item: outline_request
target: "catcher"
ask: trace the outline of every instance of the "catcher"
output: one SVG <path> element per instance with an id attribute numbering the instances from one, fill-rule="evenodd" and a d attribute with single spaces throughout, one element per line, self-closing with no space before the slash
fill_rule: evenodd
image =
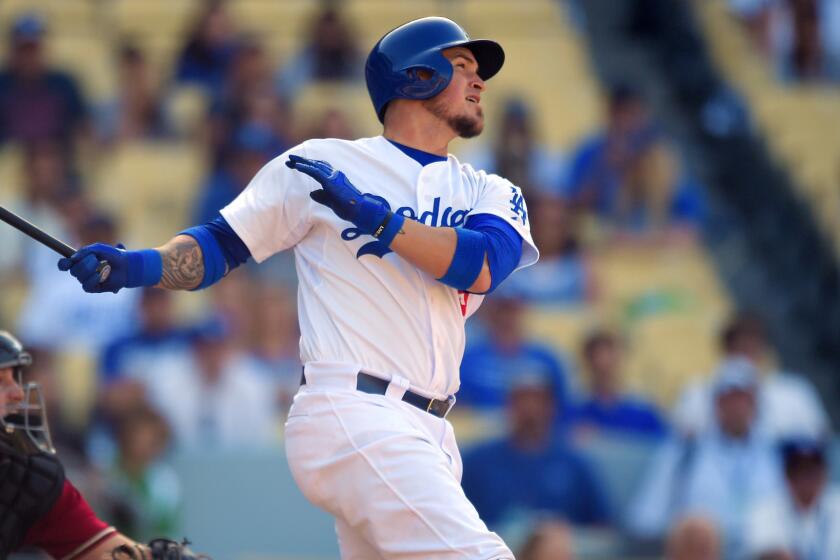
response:
<path id="1" fill-rule="evenodd" d="M 153 540 L 147 547 L 136 543 L 98 518 L 82 495 L 64 476 L 64 469 L 53 448 L 42 395 L 37 383 L 23 383 L 23 371 L 33 360 L 16 338 L 6 331 L 0 331 L 0 560 L 6 559 L 11 553 L 24 547 L 38 548 L 57 560 L 195 560 L 208 557 L 193 554 L 184 544 L 162 539 Z"/>

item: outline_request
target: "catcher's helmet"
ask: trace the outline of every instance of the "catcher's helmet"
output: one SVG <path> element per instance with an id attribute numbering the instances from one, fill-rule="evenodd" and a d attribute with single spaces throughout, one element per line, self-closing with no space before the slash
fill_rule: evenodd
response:
<path id="1" fill-rule="evenodd" d="M 504 51 L 498 43 L 488 40 L 471 40 L 467 33 L 455 22 L 441 17 L 426 17 L 409 22 L 389 32 L 377 42 L 368 56 L 365 69 L 366 84 L 379 120 L 383 123 L 386 106 L 391 100 L 399 98 L 412 99 L 428 99 L 443 91 L 452 79 L 453 67 L 441 51 L 460 45 L 470 50 L 478 63 L 478 74 L 484 80 L 491 78 L 500 70 L 504 62 Z M 430 78 L 422 79 L 418 74 L 418 69 L 432 73 Z"/>
<path id="2" fill-rule="evenodd" d="M 0 368 L 12 367 L 17 371 L 19 368 L 31 365 L 32 361 L 31 355 L 25 351 L 21 343 L 12 335 L 6 331 L 0 330 Z"/>
<path id="3" fill-rule="evenodd" d="M 0 415 L 0 428 L 6 437 L 14 441 L 25 452 L 39 451 L 53 453 L 53 447 L 46 415 L 46 411 L 39 383 L 23 383 L 23 370 L 32 364 L 32 357 L 23 347 L 19 340 L 8 332 L 0 330 L 0 369 L 11 367 L 16 383 L 23 389 L 24 397 L 20 403 L 7 403 Z"/>

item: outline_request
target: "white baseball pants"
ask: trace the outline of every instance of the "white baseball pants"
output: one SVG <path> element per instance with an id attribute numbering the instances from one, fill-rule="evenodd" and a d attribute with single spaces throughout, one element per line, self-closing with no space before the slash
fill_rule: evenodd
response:
<path id="1" fill-rule="evenodd" d="M 313 503 L 336 517 L 336 528 L 342 560 L 513 560 L 513 555 L 498 535 L 488 529 L 464 494 L 460 484 L 462 464 L 450 423 L 401 401 L 402 390 L 392 381 L 386 396 L 368 394 L 355 390 L 356 376 L 350 372 L 311 371 L 307 368 L 307 382 L 295 397 L 285 428 L 286 453 L 291 472 L 304 495 Z"/>

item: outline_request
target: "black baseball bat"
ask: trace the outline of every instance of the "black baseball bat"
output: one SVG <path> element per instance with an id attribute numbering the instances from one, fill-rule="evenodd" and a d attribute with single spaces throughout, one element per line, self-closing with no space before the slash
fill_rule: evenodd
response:
<path id="1" fill-rule="evenodd" d="M 57 239 L 21 217 L 1 206 L 0 207 L 0 219 L 15 228 L 58 253 L 64 257 L 69 257 L 76 253 L 76 249 L 69 245 Z M 107 261 L 101 260 L 97 268 L 100 276 L 100 282 L 104 282 L 110 274 L 111 268 Z"/>

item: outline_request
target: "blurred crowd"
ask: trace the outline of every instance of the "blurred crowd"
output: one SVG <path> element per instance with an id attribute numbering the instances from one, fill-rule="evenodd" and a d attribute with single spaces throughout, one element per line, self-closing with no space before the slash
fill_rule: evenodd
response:
<path id="1" fill-rule="evenodd" d="M 496 418 L 500 429 L 464 447 L 464 489 L 490 527 L 504 533 L 528 520 L 519 559 L 572 559 L 579 531 L 618 534 L 643 551 L 665 550 L 671 559 L 747 558 L 769 560 L 840 557 L 840 498 L 829 484 L 828 421 L 816 392 L 801 374 L 777 371 L 771 343 L 758 316 L 736 312 L 720 331 L 720 367 L 684 390 L 672 409 L 625 388 L 627 341 L 620 328 L 600 324 L 588 332 L 580 348 L 559 348 L 531 339 L 525 326 L 527 309 L 588 309 L 599 302 L 599 282 L 589 262 L 598 247 L 697 247 L 707 215 L 703 187 L 691 176 L 676 146 L 651 115 L 641 94 L 626 84 L 610 84 L 605 91 L 603 127 L 561 154 L 540 142 L 536 129 L 538 117 L 525 99 L 507 99 L 494 134 L 470 147 L 463 159 L 521 185 L 528 201 L 532 231 L 542 256 L 539 264 L 513 275 L 471 322 L 456 413 Z M 263 268 L 240 268 L 206 294 L 206 314 L 183 314 L 175 295 L 159 289 L 125 290 L 118 294 L 83 294 L 74 280 L 56 269 L 57 256 L 9 228 L 0 228 L 0 283 L 23 282 L 28 289 L 18 317 L 1 317 L 36 356 L 31 375 L 45 387 L 56 443 L 70 473 L 105 517 L 135 539 L 177 534 L 181 504 L 180 482 L 169 462 L 170 453 L 272 446 L 281 441 L 283 417 L 298 386 L 300 375 L 293 264 L 285 254 Z M 0 146 L 17 145 L 23 152 L 22 182 L 15 198 L 2 203 L 74 245 L 121 241 L 121 223 L 96 202 L 87 182 L 84 164 L 132 142 L 180 141 L 201 144 L 206 156 L 205 176 L 185 222 L 197 224 L 211 220 L 270 159 L 309 137 L 353 138 L 357 134 L 338 103 L 316 126 L 301 125 L 290 108 L 309 82 L 360 82 L 365 49 L 336 5 L 328 3 L 313 19 L 305 42 L 280 68 L 273 68 L 259 39 L 240 32 L 224 2 L 210 1 L 197 16 L 166 81 L 155 80 L 143 50 L 132 42 L 113 45 L 120 85 L 114 97 L 98 104 L 86 99 L 76 77 L 51 66 L 46 53 L 51 30 L 36 13 L 24 13 L 7 28 L 8 56 L 0 72 Z M 589 452 L 595 442 L 623 440 L 652 450 L 629 497 L 619 497 Z M 64 357 L 86 355 L 95 370 L 94 401 L 80 423 L 61 422 L 68 404 L 57 369 L 70 367 Z M 797 27 L 813 2 L 729 1 L 732 8 L 766 43 L 778 9 Z M 785 68 L 796 78 L 831 77 L 832 36 L 826 31 L 819 48 L 786 38 Z M 185 138 L 171 115 L 171 93 L 182 85 L 198 88 L 207 101 L 201 132 Z M 825 18 L 837 20 L 826 1 Z"/>
<path id="2" fill-rule="evenodd" d="M 840 5 L 834 0 L 728 0 L 729 10 L 744 26 L 754 46 L 771 62 L 780 78 L 794 82 L 809 82 L 822 81 L 837 82 L 840 78 Z"/>

